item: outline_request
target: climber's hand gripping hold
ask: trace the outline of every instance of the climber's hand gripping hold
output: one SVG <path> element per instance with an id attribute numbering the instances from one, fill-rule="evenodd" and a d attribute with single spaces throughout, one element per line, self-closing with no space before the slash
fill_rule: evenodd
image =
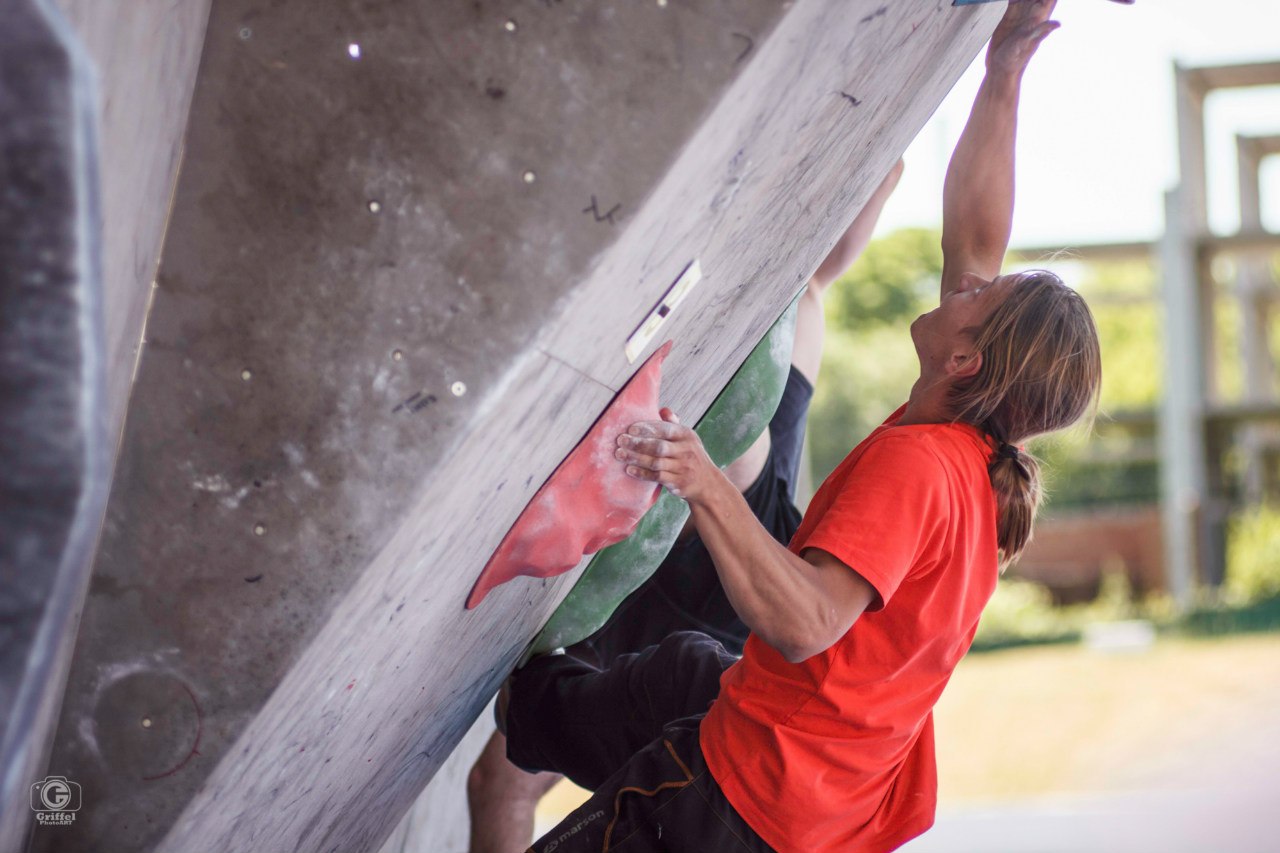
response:
<path id="1" fill-rule="evenodd" d="M 627 465 L 627 473 L 638 479 L 659 483 L 676 496 L 693 503 L 708 490 L 715 479 L 725 479 L 707 454 L 698 435 L 690 428 L 681 424 L 677 416 L 667 407 L 659 411 L 662 421 L 643 421 L 633 424 L 626 433 L 619 436 L 616 457 Z"/>

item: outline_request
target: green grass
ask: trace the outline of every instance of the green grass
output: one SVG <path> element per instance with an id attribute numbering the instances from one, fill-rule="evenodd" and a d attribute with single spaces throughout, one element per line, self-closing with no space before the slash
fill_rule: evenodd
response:
<path id="1" fill-rule="evenodd" d="M 1077 644 L 1018 649 L 971 656 L 962 661 L 936 709 L 940 799 L 951 804 L 1196 784 L 1202 770 L 1230 754 L 1249 749 L 1250 738 L 1273 723 L 1280 695 L 1280 633 L 1204 637 L 1163 636 L 1147 651 L 1103 654 Z"/>

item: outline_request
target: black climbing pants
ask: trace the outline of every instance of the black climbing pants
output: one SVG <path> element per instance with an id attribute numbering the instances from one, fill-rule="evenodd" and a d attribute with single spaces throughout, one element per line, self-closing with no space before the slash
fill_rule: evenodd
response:
<path id="1" fill-rule="evenodd" d="M 697 632 L 680 632 L 635 655 L 622 655 L 603 671 L 567 654 L 536 659 L 513 676 L 506 721 L 509 760 L 527 770 L 555 770 L 596 793 L 529 849 L 535 853 L 645 853 L 661 851 L 676 853 L 764 853 L 770 849 L 732 808 L 707 767 L 699 745 L 699 724 L 719 688 L 719 676 L 735 659 L 717 641 Z"/>

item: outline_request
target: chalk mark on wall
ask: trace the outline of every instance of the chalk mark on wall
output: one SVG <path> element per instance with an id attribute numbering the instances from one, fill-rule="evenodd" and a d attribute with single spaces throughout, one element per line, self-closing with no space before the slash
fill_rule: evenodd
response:
<path id="1" fill-rule="evenodd" d="M 402 402 L 392 410 L 392 414 L 396 414 L 403 410 L 407 410 L 411 414 L 415 414 L 437 401 L 436 395 L 430 394 L 426 394 L 422 391 L 418 391 Z"/>
<path id="2" fill-rule="evenodd" d="M 600 212 L 596 196 L 592 195 L 590 205 L 581 211 L 583 213 L 591 213 L 597 223 L 607 221 L 611 225 L 617 224 L 613 217 L 621 208 L 621 204 L 616 204 L 604 213 Z"/>
<path id="3" fill-rule="evenodd" d="M 868 23 L 879 17 L 883 16 L 887 13 L 888 7 L 886 6 L 882 6 L 875 11 L 875 12 L 864 17 L 859 20 L 859 24 L 863 24 Z"/>
<path id="4" fill-rule="evenodd" d="M 911 29 L 902 40 L 898 44 L 899 48 L 903 46 L 919 28 L 923 22 L 916 22 L 912 24 Z"/>

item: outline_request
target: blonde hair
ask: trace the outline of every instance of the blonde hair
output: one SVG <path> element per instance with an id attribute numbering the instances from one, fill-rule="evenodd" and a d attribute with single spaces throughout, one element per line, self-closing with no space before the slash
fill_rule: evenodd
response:
<path id="1" fill-rule="evenodd" d="M 953 419 L 977 426 L 992 437 L 997 447 L 987 468 L 998 503 L 997 528 L 1001 565 L 1009 565 L 1028 544 L 1043 492 L 1038 461 L 1029 453 L 1017 447 L 1033 437 L 1065 428 L 1096 409 L 1101 376 L 1101 360 L 1097 332 L 1091 312 L 1081 296 L 1052 272 L 1037 270 L 1020 273 L 1006 298 L 973 333 L 976 351 L 983 357 L 977 373 L 953 383 L 948 400 Z"/>

